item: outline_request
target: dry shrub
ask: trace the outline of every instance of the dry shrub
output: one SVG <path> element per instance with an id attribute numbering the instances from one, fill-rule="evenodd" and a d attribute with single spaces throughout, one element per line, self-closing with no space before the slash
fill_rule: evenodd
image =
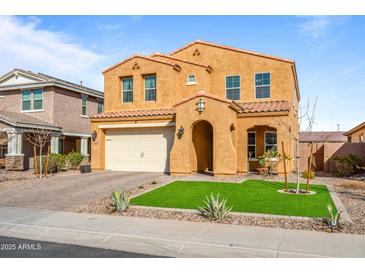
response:
<path id="1" fill-rule="evenodd" d="M 365 190 L 365 182 L 357 181 L 348 181 L 346 182 L 342 182 L 335 185 L 341 187 L 345 188 L 359 190 Z"/>

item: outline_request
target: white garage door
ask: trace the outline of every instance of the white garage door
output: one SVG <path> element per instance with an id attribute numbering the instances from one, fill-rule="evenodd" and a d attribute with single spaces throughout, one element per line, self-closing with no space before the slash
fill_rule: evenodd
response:
<path id="1" fill-rule="evenodd" d="M 105 138 L 105 159 L 106 169 L 117 171 L 135 171 L 158 172 L 169 172 L 169 156 L 174 137 L 174 127 L 163 127 L 159 128 L 141 128 L 119 129 L 107 130 Z"/>

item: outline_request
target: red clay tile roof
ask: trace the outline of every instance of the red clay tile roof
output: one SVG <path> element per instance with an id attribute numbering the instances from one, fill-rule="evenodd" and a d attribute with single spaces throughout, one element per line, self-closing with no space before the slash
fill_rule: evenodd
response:
<path id="1" fill-rule="evenodd" d="M 101 113 L 95 116 L 91 117 L 91 119 L 116 118 L 122 118 L 135 117 L 156 116 L 168 115 L 172 115 L 176 112 L 175 111 L 174 109 L 152 109 L 146 110 L 148 109 L 144 110 L 133 110 L 127 111 L 111 112 L 107 112 Z"/>
<path id="2" fill-rule="evenodd" d="M 301 132 L 299 136 L 299 141 L 303 143 L 316 142 L 347 142 L 347 139 L 345 135 L 344 137 L 344 132 L 338 131 L 335 131 L 331 132 Z"/>
<path id="3" fill-rule="evenodd" d="M 272 112 L 289 111 L 290 109 L 290 103 L 287 101 L 282 101 L 284 100 L 280 101 L 273 101 L 257 102 L 237 103 L 241 108 L 242 109 L 241 113 L 249 113 L 268 112 Z"/>

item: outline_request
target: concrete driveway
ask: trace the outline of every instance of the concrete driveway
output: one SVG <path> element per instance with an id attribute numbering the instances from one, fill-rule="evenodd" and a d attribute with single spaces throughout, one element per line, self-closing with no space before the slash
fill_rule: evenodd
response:
<path id="1" fill-rule="evenodd" d="M 0 192 L 0 205 L 7 206 L 61 210 L 71 210 L 76 209 L 85 203 L 93 200 L 111 195 L 112 191 L 122 187 L 126 190 L 128 190 L 145 183 L 149 183 L 163 176 L 163 173 L 125 172 L 99 172 L 101 173 L 81 174 L 67 174 L 50 178 L 41 183 L 29 184 L 23 186 Z"/>

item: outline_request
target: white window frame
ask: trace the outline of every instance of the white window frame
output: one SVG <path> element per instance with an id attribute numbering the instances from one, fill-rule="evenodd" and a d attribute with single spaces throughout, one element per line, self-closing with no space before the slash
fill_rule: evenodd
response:
<path id="1" fill-rule="evenodd" d="M 268 151 L 267 150 L 266 147 L 268 146 L 272 146 L 272 144 L 267 144 L 266 139 L 266 134 L 268 133 L 272 133 L 276 134 L 276 140 L 277 138 L 277 131 L 264 131 L 264 152 Z M 278 146 L 276 142 L 276 151 L 278 151 Z"/>
<path id="2" fill-rule="evenodd" d="M 251 146 L 251 147 L 255 147 L 255 154 L 253 158 L 248 158 L 249 161 L 252 161 L 257 160 L 257 146 L 256 148 L 257 142 L 257 135 L 256 131 L 248 131 L 247 134 L 247 148 Z M 255 135 L 255 144 L 249 144 L 248 139 L 249 141 L 249 136 L 248 138 L 249 133 L 254 133 Z M 248 152 L 247 150 L 247 157 L 249 157 Z"/>
<path id="3" fill-rule="evenodd" d="M 254 84 L 254 98 L 257 100 L 264 100 L 271 99 L 272 95 L 271 97 L 272 92 L 271 88 L 272 80 L 272 76 L 270 71 L 266 71 L 264 72 L 256 72 L 254 75 L 254 80 L 253 78 Z M 257 98 L 256 87 L 257 87 L 256 84 L 256 75 L 259 74 L 263 74 L 265 73 L 269 73 L 270 77 L 270 85 L 260 85 L 259 87 L 269 86 L 270 88 L 270 96 L 265 98 Z"/>
<path id="4" fill-rule="evenodd" d="M 144 98 L 144 102 L 157 102 L 157 75 L 155 74 L 147 74 L 143 76 L 144 90 L 144 95 L 143 93 Z M 150 77 L 153 76 L 155 77 L 155 100 L 146 100 L 146 87 L 145 85 L 146 81 L 146 77 Z M 149 90 L 152 90 L 150 87 Z"/>
<path id="5" fill-rule="evenodd" d="M 186 85 L 196 85 L 197 84 L 196 79 L 196 78 L 195 74 L 190 74 L 186 76 L 188 77 L 187 78 Z M 190 77 L 193 76 L 194 77 L 194 81 L 190 81 Z"/>
<path id="6" fill-rule="evenodd" d="M 35 88 L 31 89 L 22 89 L 21 92 L 21 112 L 42 112 L 43 110 L 44 103 L 43 96 L 44 90 L 41 88 Z M 35 102 L 34 95 L 34 91 L 37 90 L 41 90 L 42 99 L 41 97 L 42 103 L 42 108 L 40 109 L 34 109 L 34 100 Z M 30 104 L 30 109 L 28 110 L 23 110 L 23 92 L 26 92 L 24 91 L 29 91 L 30 93 L 30 100 L 29 98 Z M 40 100 L 39 98 L 38 100 Z"/>
<path id="7" fill-rule="evenodd" d="M 88 117 L 87 114 L 87 107 L 88 95 L 82 94 L 81 97 L 82 95 L 81 102 L 81 117 Z M 84 106 L 85 108 L 85 115 L 83 112 Z M 84 98 L 86 98 L 85 103 L 85 107 L 84 104 Z"/>
<path id="8" fill-rule="evenodd" d="M 237 100 L 233 100 L 236 101 L 240 101 L 241 99 L 241 79 L 240 74 L 236 74 L 232 75 L 226 75 L 225 78 L 225 95 L 226 99 L 231 100 L 233 99 L 228 99 L 227 96 L 227 85 L 226 86 L 227 81 L 227 77 L 230 77 L 239 76 L 240 82 L 240 84 L 238 88 L 239 88 L 239 99 Z M 237 89 L 236 87 L 234 88 L 228 88 L 229 89 Z"/>
<path id="9" fill-rule="evenodd" d="M 364 143 L 364 135 L 362 132 L 359 136 L 359 141 L 360 143 Z"/>
<path id="10" fill-rule="evenodd" d="M 133 93 L 134 81 L 133 77 L 124 77 L 120 80 L 122 80 L 121 87 L 122 85 L 122 92 L 121 97 L 122 97 L 121 99 L 122 103 L 128 104 L 132 104 L 134 99 Z M 132 89 L 130 90 L 126 90 L 126 92 L 131 92 L 132 94 L 132 100 L 127 102 L 125 101 L 124 100 L 124 91 L 125 93 L 123 82 L 125 80 L 130 80 L 128 79 L 132 80 Z"/>

